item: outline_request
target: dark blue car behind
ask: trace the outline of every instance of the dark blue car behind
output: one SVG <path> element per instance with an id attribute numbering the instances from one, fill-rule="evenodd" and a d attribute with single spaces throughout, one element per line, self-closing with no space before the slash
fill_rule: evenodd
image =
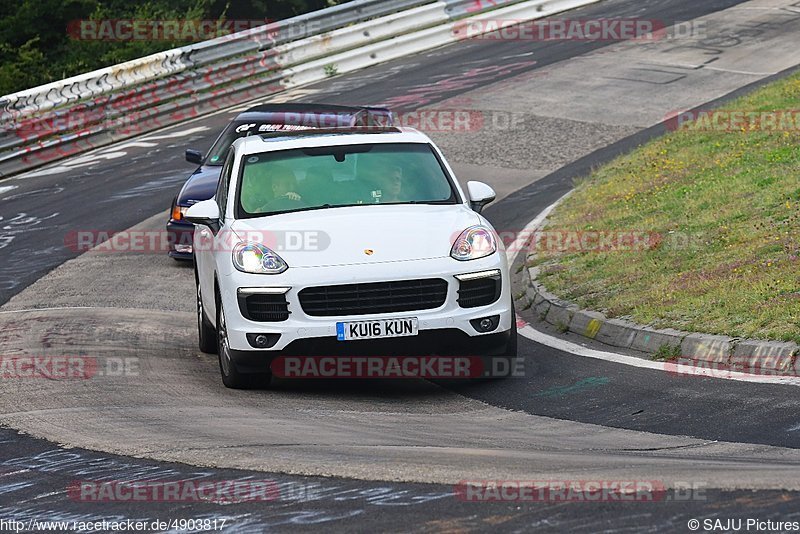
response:
<path id="1" fill-rule="evenodd" d="M 193 225 L 183 220 L 186 210 L 193 204 L 214 197 L 222 165 L 228 150 L 235 140 L 244 136 L 274 131 L 319 128 L 383 127 L 393 125 L 391 111 L 383 108 L 356 107 L 319 104 L 267 104 L 251 108 L 240 114 L 227 126 L 216 140 L 207 154 L 194 150 L 186 150 L 186 160 L 200 165 L 189 178 L 173 201 L 170 218 L 167 224 L 168 239 L 170 244 L 169 255 L 177 260 L 192 260 Z"/>

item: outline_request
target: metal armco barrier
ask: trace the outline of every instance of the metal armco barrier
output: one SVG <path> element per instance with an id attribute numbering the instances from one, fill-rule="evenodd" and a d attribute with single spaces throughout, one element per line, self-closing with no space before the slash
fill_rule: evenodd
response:
<path id="1" fill-rule="evenodd" d="M 487 10 L 504 7 L 518 2 L 515 0 L 444 0 L 446 4 L 445 11 L 451 19 L 455 19 L 480 13 Z"/>
<path id="2" fill-rule="evenodd" d="M 227 36 L 168 51 L 10 95 L 0 98 L 0 178 L 5 177 L 92 149 L 181 122 L 206 113 L 279 92 L 287 88 L 318 81 L 330 76 L 332 71 L 344 73 L 457 41 L 464 21 L 494 18 L 501 20 L 531 20 L 599 1 L 593 0 L 387 0 L 358 0 Z"/>

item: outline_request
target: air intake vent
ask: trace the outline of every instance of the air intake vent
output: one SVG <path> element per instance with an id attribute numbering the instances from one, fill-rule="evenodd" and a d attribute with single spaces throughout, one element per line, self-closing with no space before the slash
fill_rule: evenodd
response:
<path id="1" fill-rule="evenodd" d="M 415 280 L 329 286 L 309 288 L 299 291 L 299 300 L 304 312 L 310 316 L 337 316 L 360 315 L 401 312 L 433 309 L 442 306 L 447 299 L 448 283 L 442 279 Z"/>
<path id="2" fill-rule="evenodd" d="M 461 281 L 458 292 L 458 302 L 461 308 L 473 308 L 492 304 L 499 299 L 501 292 L 501 279 L 499 275 L 495 277 L 480 278 L 472 280 Z"/>
<path id="3" fill-rule="evenodd" d="M 289 316 L 288 304 L 284 294 L 239 294 L 239 304 L 242 315 L 247 319 L 258 322 L 280 322 L 288 320 Z"/>

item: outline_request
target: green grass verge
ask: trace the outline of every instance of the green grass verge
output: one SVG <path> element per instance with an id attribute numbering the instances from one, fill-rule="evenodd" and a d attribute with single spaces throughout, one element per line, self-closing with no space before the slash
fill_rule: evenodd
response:
<path id="1" fill-rule="evenodd" d="M 547 230 L 649 232 L 662 236 L 651 247 L 637 251 L 554 251 L 543 245 L 531 262 L 541 265 L 541 281 L 548 290 L 585 308 L 602 311 L 611 317 L 624 317 L 643 324 L 739 337 L 800 341 L 800 127 L 789 131 L 674 131 L 604 166 L 576 185 L 576 190 L 553 214 Z M 723 109 L 763 111 L 800 109 L 800 74 L 766 86 L 727 105 Z"/>

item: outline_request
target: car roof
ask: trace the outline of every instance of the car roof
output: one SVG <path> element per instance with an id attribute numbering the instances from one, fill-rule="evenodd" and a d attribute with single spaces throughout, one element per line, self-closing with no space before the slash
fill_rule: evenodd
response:
<path id="1" fill-rule="evenodd" d="M 232 146 L 243 148 L 243 154 L 252 154 L 297 148 L 386 143 L 421 143 L 430 144 L 431 140 L 424 134 L 412 128 L 401 128 L 395 127 L 379 128 L 362 127 L 356 128 L 318 129 L 272 132 L 259 135 L 252 135 L 238 139 Z"/>

